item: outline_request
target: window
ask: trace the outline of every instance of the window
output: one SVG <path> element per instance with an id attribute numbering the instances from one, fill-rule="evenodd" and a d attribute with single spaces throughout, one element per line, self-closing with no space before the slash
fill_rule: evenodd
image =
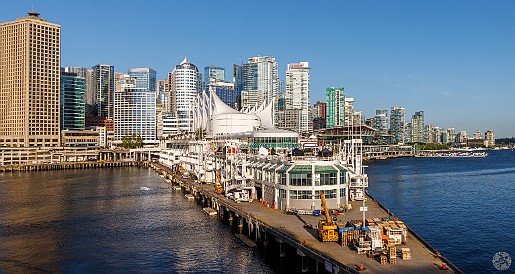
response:
<path id="1" fill-rule="evenodd" d="M 337 183 L 337 173 L 323 173 L 318 175 L 320 175 L 320 185 L 336 185 Z"/>
<path id="2" fill-rule="evenodd" d="M 290 185 L 295 186 L 311 186 L 312 184 L 312 174 L 299 174 L 293 173 L 295 174 L 290 174 Z"/>
<path id="3" fill-rule="evenodd" d="M 324 195 L 326 199 L 335 198 L 336 198 L 336 189 L 332 189 L 330 190 L 324 190 Z M 320 190 L 316 190 L 315 193 L 316 198 L 319 198 L 320 196 Z"/>
<path id="4" fill-rule="evenodd" d="M 282 189 L 279 189 L 280 194 L 279 192 L 281 198 L 286 198 L 286 190 Z"/>
<path id="5" fill-rule="evenodd" d="M 345 198 L 346 196 L 346 188 L 341 188 L 340 191 L 340 198 Z"/>
<path id="6" fill-rule="evenodd" d="M 290 199 L 312 199 L 312 191 L 310 190 L 291 190 L 289 191 L 290 197 Z"/>

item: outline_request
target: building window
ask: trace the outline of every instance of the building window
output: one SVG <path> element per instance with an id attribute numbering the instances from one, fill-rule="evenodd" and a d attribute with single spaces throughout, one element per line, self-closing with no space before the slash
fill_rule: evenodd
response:
<path id="1" fill-rule="evenodd" d="M 337 183 L 337 173 L 324 173 L 320 174 L 320 185 L 336 185 Z"/>
<path id="2" fill-rule="evenodd" d="M 340 191 L 340 198 L 345 198 L 346 196 L 346 188 L 341 188 Z"/>
<path id="3" fill-rule="evenodd" d="M 336 198 L 336 189 L 332 189 L 330 190 L 323 190 L 325 199 Z M 320 190 L 316 190 L 315 193 L 316 198 L 320 198 Z"/>
<path id="4" fill-rule="evenodd" d="M 310 190 L 291 190 L 289 191 L 290 197 L 290 199 L 307 199 L 311 200 L 312 198 L 312 191 Z"/>
<path id="5" fill-rule="evenodd" d="M 295 186 L 312 186 L 312 174 L 301 174 L 293 173 L 295 174 L 290 174 L 290 185 Z"/>
<path id="6" fill-rule="evenodd" d="M 286 190 L 282 189 L 279 189 L 280 195 L 281 198 L 285 199 L 286 197 Z"/>

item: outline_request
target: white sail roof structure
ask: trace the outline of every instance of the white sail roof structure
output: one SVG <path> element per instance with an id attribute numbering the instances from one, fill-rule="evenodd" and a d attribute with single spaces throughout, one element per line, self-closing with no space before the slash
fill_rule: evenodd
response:
<path id="1" fill-rule="evenodd" d="M 272 102 L 258 112 L 254 113 L 261 119 L 261 126 L 264 128 L 270 129 L 274 129 L 274 102 L 272 99 Z"/>
<path id="2" fill-rule="evenodd" d="M 232 108 L 224 103 L 216 94 L 216 93 L 210 90 L 210 94 L 212 99 L 212 103 L 214 107 L 213 114 L 214 115 L 226 113 L 240 113 L 240 112 Z"/>
<path id="3" fill-rule="evenodd" d="M 195 130 L 201 128 L 207 130 L 207 134 L 211 136 L 219 136 L 236 134 L 248 132 L 249 133 L 259 129 L 274 129 L 274 102 L 267 105 L 263 103 L 261 106 L 255 106 L 244 109 L 241 112 L 234 109 L 223 102 L 211 88 L 208 93 L 202 92 L 197 96 L 193 107 L 194 111 Z"/>

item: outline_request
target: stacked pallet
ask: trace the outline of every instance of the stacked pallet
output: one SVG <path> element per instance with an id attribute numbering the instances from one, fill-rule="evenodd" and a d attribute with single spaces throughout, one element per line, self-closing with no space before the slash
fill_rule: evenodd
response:
<path id="1" fill-rule="evenodd" d="M 389 263 L 392 264 L 396 264 L 396 247 L 395 245 L 391 245 L 391 247 L 390 245 L 388 251 L 389 259 Z"/>
<path id="2" fill-rule="evenodd" d="M 388 263 L 387 258 L 385 255 L 380 255 L 380 263 L 382 264 L 386 264 Z"/>
<path id="3" fill-rule="evenodd" d="M 357 239 L 358 239 L 360 232 L 359 230 L 345 230 L 347 231 L 342 231 L 340 234 L 340 244 L 343 246 L 352 246 Z"/>
<path id="4" fill-rule="evenodd" d="M 401 248 L 402 256 L 402 260 L 411 260 L 411 255 L 410 248 Z"/>

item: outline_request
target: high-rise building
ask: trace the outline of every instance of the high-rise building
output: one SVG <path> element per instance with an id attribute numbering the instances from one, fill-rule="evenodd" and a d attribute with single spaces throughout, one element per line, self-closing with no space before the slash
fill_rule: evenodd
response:
<path id="1" fill-rule="evenodd" d="M 114 83 L 115 85 L 114 92 L 121 92 L 128 88 L 132 89 L 136 88 L 136 78 L 130 75 L 122 73 L 116 72 L 114 74 Z"/>
<path id="2" fill-rule="evenodd" d="M 339 126 L 344 126 L 345 118 L 345 104 L 344 87 L 330 87 L 326 89 L 326 126 L 327 128 Z"/>
<path id="3" fill-rule="evenodd" d="M 415 113 L 412 117 L 411 122 L 412 126 L 411 131 L 411 141 L 414 143 L 424 143 L 426 142 L 424 130 L 425 130 L 424 119 L 424 114 L 423 110 Z"/>
<path id="4" fill-rule="evenodd" d="M 432 125 L 428 124 L 429 125 L 425 125 L 424 133 L 425 137 L 424 138 L 426 143 L 433 143 L 438 144 L 442 143 L 442 139 L 443 129 L 437 126 Z"/>
<path id="5" fill-rule="evenodd" d="M 456 139 L 456 135 L 455 128 L 448 128 L 447 131 L 448 134 L 447 139 L 447 143 L 445 144 L 449 144 L 453 145 L 455 143 Z"/>
<path id="6" fill-rule="evenodd" d="M 479 140 L 483 138 L 483 133 L 479 130 L 474 133 L 473 134 L 473 139 Z"/>
<path id="7" fill-rule="evenodd" d="M 27 17 L 0 24 L 0 146 L 18 146 L 22 147 L 35 146 L 60 146 L 60 116 L 59 112 L 60 102 L 60 25 L 48 22 L 44 19 L 39 17 L 39 12 L 29 12 Z"/>
<path id="8" fill-rule="evenodd" d="M 93 77 L 93 69 L 89 68 L 81 67 L 66 67 L 65 66 L 64 71 L 70 73 L 74 73 L 78 76 L 76 77 L 81 77 L 85 79 L 85 83 L 86 109 L 91 109 L 92 106 L 94 101 Z"/>
<path id="9" fill-rule="evenodd" d="M 128 70 L 128 74 L 136 79 L 136 88 L 140 89 L 144 88 L 148 91 L 157 91 L 157 84 L 156 71 L 150 68 L 134 68 Z"/>
<path id="10" fill-rule="evenodd" d="M 319 118 L 320 119 L 326 119 L 326 103 L 321 101 L 316 101 L 318 102 L 314 104 L 314 111 L 315 109 L 314 117 L 315 119 Z"/>
<path id="11" fill-rule="evenodd" d="M 396 143 L 404 143 L 405 141 L 405 108 L 396 106 L 391 108 L 390 123 L 390 132 L 393 136 L 393 141 Z"/>
<path id="12" fill-rule="evenodd" d="M 486 147 L 490 147 L 495 146 L 495 135 L 493 131 L 489 130 L 488 129 L 485 133 L 485 145 Z"/>
<path id="13" fill-rule="evenodd" d="M 146 144 L 154 144 L 156 139 L 156 91 L 149 91 L 145 88 L 125 88 L 120 91 L 115 92 L 114 101 L 114 139 L 118 142 L 122 141 L 122 137 L 135 135 L 141 137 Z"/>
<path id="14" fill-rule="evenodd" d="M 85 127 L 86 93 L 85 89 L 86 85 L 86 81 L 84 77 L 79 77 L 76 73 L 64 72 L 61 72 L 60 89 L 60 104 L 61 130 L 83 130 Z"/>
<path id="15" fill-rule="evenodd" d="M 175 113 L 179 122 L 178 126 L 178 130 L 188 132 L 193 131 L 193 104 L 200 87 L 201 77 L 197 67 L 189 62 L 186 57 L 180 64 L 175 66 L 174 70 L 168 75 L 169 87 L 169 99 L 170 111 Z"/>
<path id="16" fill-rule="evenodd" d="M 456 134 L 456 138 L 455 142 L 459 144 L 466 144 L 468 137 L 468 135 L 466 131 L 461 131 Z"/>
<path id="17" fill-rule="evenodd" d="M 257 57 L 248 58 L 248 63 L 243 65 L 242 70 L 242 82 L 241 103 L 243 108 L 247 108 L 251 107 L 260 106 L 264 103 L 269 104 L 274 100 L 278 94 L 279 87 L 278 70 L 278 65 L 273 56 L 259 56 Z"/>
<path id="18" fill-rule="evenodd" d="M 204 82 L 208 85 L 211 83 L 217 83 L 215 82 L 225 81 L 225 68 L 218 67 L 213 65 L 209 65 L 211 66 L 206 66 L 204 69 Z"/>
<path id="19" fill-rule="evenodd" d="M 225 82 L 216 82 L 209 84 L 209 92 L 213 92 L 227 105 L 231 107 L 236 109 L 238 106 L 236 99 L 237 100 L 236 92 L 234 88 L 234 84 L 233 83 Z"/>
<path id="20" fill-rule="evenodd" d="M 233 80 L 234 86 L 236 93 L 236 99 L 238 106 L 238 110 L 241 109 L 242 104 L 241 99 L 241 94 L 243 86 L 242 70 L 242 66 L 240 65 L 234 64 L 233 67 Z"/>
<path id="21" fill-rule="evenodd" d="M 354 98 L 350 98 L 346 97 L 344 99 L 344 126 L 358 125 L 361 123 L 359 123 L 356 118 L 355 120 L 353 115 L 354 113 Z"/>
<path id="22" fill-rule="evenodd" d="M 158 80 L 157 85 L 157 99 L 156 105 L 161 106 L 163 112 L 167 112 L 169 111 L 168 94 L 168 85 L 166 84 L 167 80 Z"/>
<path id="23" fill-rule="evenodd" d="M 375 129 L 377 134 L 387 134 L 388 132 L 388 110 L 376 110 L 375 121 L 375 126 L 373 126 Z"/>
<path id="24" fill-rule="evenodd" d="M 106 64 L 100 64 L 93 67 L 93 87 L 95 95 L 95 101 L 93 105 L 93 110 L 95 115 L 99 117 L 107 117 L 112 119 L 114 115 L 114 87 L 115 89 L 114 80 L 114 67 Z"/>
<path id="25" fill-rule="evenodd" d="M 290 129 L 299 132 L 306 132 L 312 130 L 312 124 L 309 120 L 310 94 L 310 83 L 309 62 L 301 62 L 299 63 L 288 64 L 286 74 L 286 89 L 285 96 L 286 110 L 295 110 L 298 114 L 298 119 L 296 127 Z"/>

